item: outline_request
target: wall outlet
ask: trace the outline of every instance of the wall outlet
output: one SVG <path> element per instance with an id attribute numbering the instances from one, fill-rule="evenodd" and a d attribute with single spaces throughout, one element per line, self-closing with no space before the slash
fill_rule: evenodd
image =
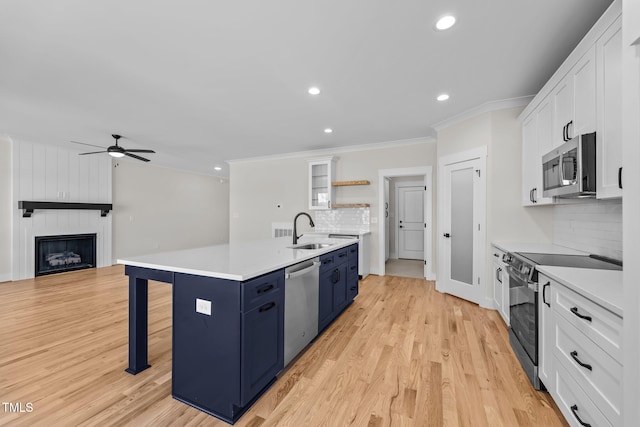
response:
<path id="1" fill-rule="evenodd" d="M 210 316 L 211 316 L 211 301 L 196 298 L 196 312 Z"/>

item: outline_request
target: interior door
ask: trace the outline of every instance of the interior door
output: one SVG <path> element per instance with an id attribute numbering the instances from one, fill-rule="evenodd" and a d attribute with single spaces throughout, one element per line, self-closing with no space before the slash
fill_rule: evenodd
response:
<path id="1" fill-rule="evenodd" d="M 479 304 L 483 301 L 484 285 L 481 281 L 483 270 L 484 256 L 485 196 L 484 159 L 473 159 L 452 164 L 444 165 L 442 177 L 442 218 L 440 242 L 442 260 L 438 275 L 438 290 L 442 291 Z"/>
<path id="2" fill-rule="evenodd" d="M 385 227 L 384 231 L 385 233 L 384 241 L 385 243 L 385 261 L 389 260 L 390 244 L 390 235 L 389 231 L 390 229 L 389 200 L 390 180 L 387 178 L 385 178 L 384 183 L 384 201 L 385 205 L 384 209 L 385 215 L 384 221 Z"/>
<path id="3" fill-rule="evenodd" d="M 398 243 L 399 241 L 398 254 L 398 258 L 424 260 L 424 186 L 412 186 L 410 187 L 398 187 Z"/>

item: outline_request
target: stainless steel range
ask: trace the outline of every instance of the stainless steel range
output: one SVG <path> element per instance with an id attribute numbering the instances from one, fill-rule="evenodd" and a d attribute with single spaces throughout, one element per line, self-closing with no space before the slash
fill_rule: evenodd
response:
<path id="1" fill-rule="evenodd" d="M 535 389 L 539 390 L 541 387 L 538 372 L 538 278 L 537 265 L 558 266 L 593 269 L 622 270 L 622 264 L 618 261 L 598 256 L 554 254 L 526 253 L 508 253 L 503 260 L 508 266 L 509 277 L 510 317 L 511 325 L 509 331 L 510 343 L 516 355 Z"/>

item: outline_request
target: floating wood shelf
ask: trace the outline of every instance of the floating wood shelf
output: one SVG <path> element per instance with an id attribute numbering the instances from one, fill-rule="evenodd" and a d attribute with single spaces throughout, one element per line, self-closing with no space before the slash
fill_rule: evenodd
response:
<path id="1" fill-rule="evenodd" d="M 61 202 L 25 201 L 18 201 L 18 208 L 23 210 L 23 217 L 31 217 L 35 209 L 64 209 L 87 210 L 99 210 L 103 218 L 112 210 L 112 204 L 92 203 Z"/>
<path id="2" fill-rule="evenodd" d="M 370 185 L 370 181 L 368 180 L 354 180 L 352 181 L 336 181 L 332 182 L 332 186 L 346 186 L 365 185 Z"/>
<path id="3" fill-rule="evenodd" d="M 333 204 L 333 208 L 353 208 L 370 207 L 370 204 L 366 203 L 354 203 L 352 204 Z"/>

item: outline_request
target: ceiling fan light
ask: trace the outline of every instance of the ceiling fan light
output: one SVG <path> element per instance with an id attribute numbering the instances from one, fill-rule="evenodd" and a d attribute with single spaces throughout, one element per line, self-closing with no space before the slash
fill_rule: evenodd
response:
<path id="1" fill-rule="evenodd" d="M 112 151 L 108 153 L 111 156 L 115 158 L 121 158 L 125 156 L 125 154 L 121 152 L 118 152 Z"/>

